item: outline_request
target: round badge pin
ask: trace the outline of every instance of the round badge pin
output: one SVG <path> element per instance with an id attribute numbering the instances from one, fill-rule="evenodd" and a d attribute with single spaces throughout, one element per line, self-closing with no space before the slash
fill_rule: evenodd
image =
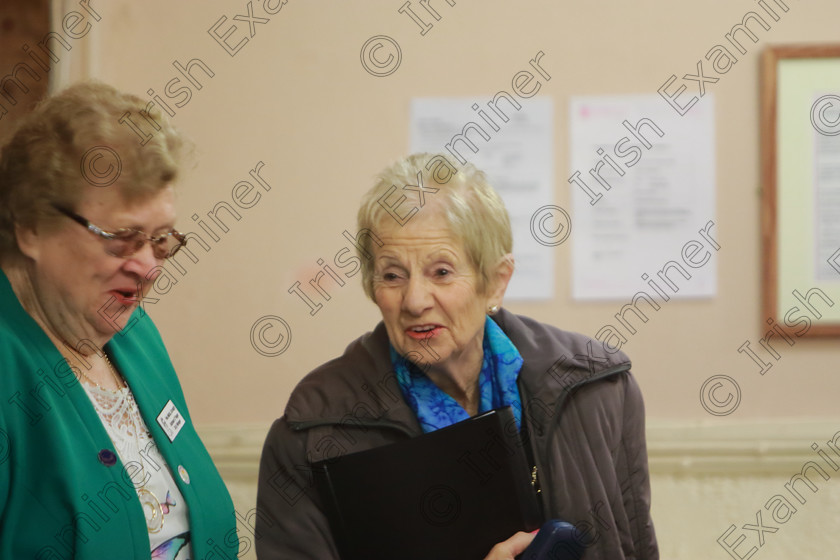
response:
<path id="1" fill-rule="evenodd" d="M 178 468 L 178 472 L 180 476 L 184 483 L 189 484 L 190 484 L 190 479 L 189 475 L 187 471 L 183 466 L 184 465 L 179 465 Z"/>

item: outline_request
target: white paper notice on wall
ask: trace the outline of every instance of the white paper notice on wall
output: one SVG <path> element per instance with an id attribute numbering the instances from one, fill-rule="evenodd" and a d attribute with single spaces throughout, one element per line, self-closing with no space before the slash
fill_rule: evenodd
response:
<path id="1" fill-rule="evenodd" d="M 702 298 L 716 296 L 718 236 L 715 212 L 714 106 L 712 94 L 707 94 L 682 117 L 659 95 L 642 95 L 575 97 L 570 102 L 570 171 L 568 179 L 571 190 L 574 231 L 572 237 L 572 295 L 575 300 L 629 300 L 642 291 L 661 302 L 676 298 Z"/>
<path id="2" fill-rule="evenodd" d="M 503 198 L 511 220 L 516 269 L 506 294 L 506 300 L 545 300 L 554 298 L 554 246 L 539 243 L 531 231 L 531 218 L 540 208 L 553 205 L 554 171 L 553 125 L 554 121 L 553 101 L 548 97 L 512 98 L 516 105 L 501 97 L 495 104 L 497 111 L 489 107 L 486 100 L 494 98 L 493 94 L 481 97 L 449 98 L 418 98 L 412 100 L 410 120 L 410 152 L 443 153 L 456 169 L 468 161 L 486 173 L 490 183 Z M 562 223 L 545 225 L 549 233 L 564 234 Z"/>

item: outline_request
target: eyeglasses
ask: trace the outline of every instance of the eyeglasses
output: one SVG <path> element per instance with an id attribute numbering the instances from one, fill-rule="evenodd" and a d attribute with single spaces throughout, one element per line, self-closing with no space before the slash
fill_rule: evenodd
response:
<path id="1" fill-rule="evenodd" d="M 182 247 L 186 244 L 186 236 L 174 230 L 157 236 L 151 236 L 139 230 L 127 228 L 123 228 L 113 232 L 106 232 L 83 217 L 63 207 L 53 204 L 54 209 L 85 227 L 89 231 L 103 239 L 106 253 L 119 258 L 127 258 L 138 252 L 146 243 L 150 242 L 155 258 L 162 260 L 172 257 Z"/>

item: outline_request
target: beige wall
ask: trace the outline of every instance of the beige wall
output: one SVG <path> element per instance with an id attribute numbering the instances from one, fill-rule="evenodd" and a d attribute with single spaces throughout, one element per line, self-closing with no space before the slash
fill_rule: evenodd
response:
<path id="1" fill-rule="evenodd" d="M 403 0 L 352 2 L 291 0 L 255 32 L 233 58 L 206 32 L 223 15 L 222 33 L 247 2 L 91 1 L 101 16 L 89 35 L 91 74 L 141 95 L 151 87 L 159 94 L 177 73 L 171 63 L 198 58 L 214 72 L 212 79 L 197 71 L 202 86 L 177 113 L 173 121 L 196 141 L 196 163 L 183 180 L 179 202 L 181 229 L 200 231 L 189 217 L 196 212 L 203 218 L 220 201 L 231 202 L 231 189 L 262 161 L 261 175 L 271 187 L 251 209 L 241 209 L 241 221 L 227 220 L 230 228 L 197 263 L 185 262 L 186 274 L 149 310 L 160 327 L 180 375 L 195 421 L 211 438 L 243 423 L 254 427 L 248 432 L 256 442 L 281 411 L 293 386 L 310 369 L 341 352 L 347 342 L 374 326 L 379 311 L 364 298 L 357 277 L 331 292 L 332 297 L 315 316 L 288 290 L 297 279 L 304 283 L 317 272 L 319 257 L 328 261 L 347 244 L 342 231 L 354 231 L 355 206 L 376 171 L 408 150 L 408 107 L 412 96 L 475 96 L 481 100 L 510 85 L 510 78 L 539 51 L 546 53 L 541 64 L 551 76 L 540 92 L 555 100 L 555 203 L 569 208 L 567 107 L 571 95 L 653 93 L 672 75 L 694 74 L 697 61 L 752 9 L 764 14 L 757 1 L 517 2 L 458 0 L 454 7 L 441 0 L 430 0 L 442 18 L 424 36 L 408 17 L 397 12 Z M 838 426 L 837 341 L 799 339 L 765 375 L 736 348 L 760 337 L 759 132 L 759 53 L 766 45 L 837 40 L 840 4 L 833 0 L 786 0 L 789 11 L 783 14 L 774 0 L 765 0 L 782 16 L 717 84 L 707 86 L 716 97 L 718 293 L 715 299 L 667 303 L 625 346 L 643 390 L 651 428 L 676 425 L 753 434 L 752 447 L 792 419 L 824 421 L 819 426 Z M 780 483 L 748 468 L 720 474 L 726 485 L 702 473 L 688 482 L 675 466 L 654 480 L 655 506 L 666 558 L 727 558 L 714 541 L 730 523 L 747 524 Z M 621 303 L 581 304 L 570 299 L 570 242 L 556 248 L 556 300 L 538 304 L 510 304 L 510 309 L 590 336 L 611 320 Z M 706 414 L 699 401 L 700 386 L 711 375 L 729 375 L 740 384 L 743 399 L 735 414 L 721 418 Z M 402 65 L 389 77 L 373 77 L 362 69 L 359 53 L 364 41 L 375 35 L 389 35 L 402 46 Z M 250 344 L 253 323 L 267 315 L 280 316 L 292 329 L 291 346 L 278 357 L 262 357 Z M 680 460 L 691 462 L 706 449 L 731 449 L 732 443 L 685 436 L 668 428 L 652 437 L 662 450 L 686 441 L 692 446 Z M 830 539 L 837 513 L 827 509 L 788 530 L 785 539 Z M 812 441 L 826 441 L 836 430 L 797 431 L 789 446 L 806 455 Z M 253 472 L 254 446 L 234 461 L 240 473 Z M 221 438 L 217 453 L 229 457 L 237 443 Z M 239 29 L 227 42 L 235 46 L 247 31 L 247 23 L 235 22 Z M 771 476 L 789 478 L 803 463 L 778 471 Z M 265 16 L 261 1 L 253 1 L 255 16 Z M 242 490 L 241 507 L 250 509 L 248 490 Z M 826 550 L 808 557 L 831 558 Z M 721 499 L 726 511 L 713 510 Z"/>
<path id="2" fill-rule="evenodd" d="M 756 2 L 518 2 L 432 1 L 441 17 L 424 37 L 407 15 L 398 13 L 401 2 L 289 2 L 265 24 L 255 24 L 254 36 L 231 58 L 207 32 L 223 15 L 222 34 L 232 22 L 239 27 L 227 42 L 236 46 L 248 32 L 248 24 L 230 19 L 245 8 L 245 2 L 92 2 L 102 15 L 88 37 L 98 45 L 94 75 L 141 95 L 151 88 L 160 94 L 177 72 L 171 64 L 198 58 L 215 73 L 212 78 L 193 70 L 202 86 L 176 114 L 174 121 L 195 140 L 197 165 L 183 180 L 179 204 L 181 227 L 203 233 L 189 217 L 196 212 L 209 224 L 206 214 L 220 201 L 231 203 L 231 188 L 262 160 L 262 175 L 271 187 L 251 209 L 240 209 L 240 222 L 225 216 L 230 228 L 207 254 L 198 248 L 199 263 L 186 262 L 177 284 L 150 309 L 165 337 L 198 423 L 267 422 L 279 415 L 292 386 L 311 368 L 342 351 L 346 343 L 376 324 L 378 310 L 362 296 L 357 276 L 341 287 L 315 316 L 289 289 L 297 279 L 304 284 L 317 273 L 319 257 L 331 263 L 335 254 L 348 245 L 341 232 L 354 230 L 355 205 L 376 171 L 408 150 L 408 105 L 413 96 L 476 95 L 480 100 L 510 86 L 510 78 L 539 51 L 546 53 L 541 64 L 552 77 L 539 92 L 555 99 L 556 203 L 569 208 L 567 109 L 570 95 L 655 92 L 672 74 L 694 73 L 697 61 L 752 9 L 766 16 L 772 27 L 716 84 L 706 86 L 716 95 L 717 183 L 716 235 L 719 242 L 719 295 L 712 300 L 667 302 L 624 346 L 633 361 L 652 419 L 708 418 L 698 398 L 701 385 L 710 375 L 727 374 L 741 384 L 742 402 L 732 418 L 828 416 L 835 414 L 837 379 L 829 363 L 838 355 L 835 341 L 798 339 L 766 375 L 736 349 L 745 341 L 760 338 L 758 52 L 769 44 L 836 39 L 840 6 L 833 2 L 789 2 L 787 14 L 769 0 L 782 19 L 774 23 Z M 545 304 L 510 304 L 512 310 L 591 335 L 612 319 L 622 303 L 584 304 L 570 300 L 570 242 L 553 249 L 557 270 L 557 298 Z M 402 63 L 393 75 L 377 78 L 363 71 L 359 55 L 362 44 L 373 35 L 389 35 L 402 45 Z M 262 357 L 250 346 L 251 325 L 267 314 L 281 317 L 292 328 L 292 344 L 278 357 Z M 253 2 L 255 16 L 265 17 L 261 2 Z"/>

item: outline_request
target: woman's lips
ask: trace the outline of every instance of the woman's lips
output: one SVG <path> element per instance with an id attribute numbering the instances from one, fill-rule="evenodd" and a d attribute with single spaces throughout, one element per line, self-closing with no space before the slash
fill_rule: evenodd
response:
<path id="1" fill-rule="evenodd" d="M 111 290 L 109 293 L 115 298 L 117 302 L 126 307 L 130 307 L 134 305 L 138 302 L 137 294 L 135 290 Z"/>
<path id="2" fill-rule="evenodd" d="M 443 327 L 436 325 L 424 325 L 423 328 L 433 327 L 427 330 L 414 330 L 418 327 L 412 327 L 405 330 L 407 336 L 415 340 L 426 340 L 434 337 L 440 333 L 443 329 Z"/>

